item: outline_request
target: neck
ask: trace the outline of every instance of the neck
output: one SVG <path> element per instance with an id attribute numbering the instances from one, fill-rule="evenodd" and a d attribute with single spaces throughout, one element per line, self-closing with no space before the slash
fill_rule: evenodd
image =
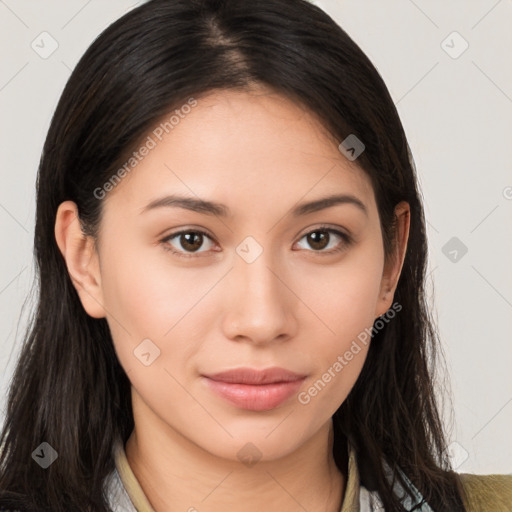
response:
<path id="1" fill-rule="evenodd" d="M 215 457 L 170 428 L 159 436 L 149 429 L 134 429 L 126 444 L 125 450 L 128 461 L 147 498 L 157 512 L 219 512 L 227 510 L 243 510 L 247 512 L 275 511 L 288 512 L 303 510 L 310 512 L 340 512 L 346 481 L 346 463 L 343 474 L 336 465 L 332 454 L 333 438 L 332 419 L 296 451 L 278 459 L 270 461 L 259 461 L 253 465 L 245 465 L 241 462 Z"/>

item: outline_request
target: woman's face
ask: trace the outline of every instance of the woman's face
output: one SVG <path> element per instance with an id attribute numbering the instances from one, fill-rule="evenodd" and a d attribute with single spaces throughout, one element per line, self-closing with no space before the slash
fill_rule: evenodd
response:
<path id="1" fill-rule="evenodd" d="M 344 156 L 314 118 L 285 98 L 261 89 L 256 93 L 225 91 L 212 93 L 181 113 L 167 134 L 160 126 L 144 141 L 149 149 L 138 153 L 136 166 L 106 195 L 100 228 L 96 285 L 80 293 L 85 308 L 91 316 L 106 316 L 120 361 L 131 382 L 136 420 L 160 436 L 172 430 L 212 454 L 234 460 L 240 457 L 239 450 L 251 442 L 265 461 L 293 452 L 324 427 L 349 393 L 361 371 L 369 346 L 367 333 L 376 318 L 391 306 L 393 292 L 383 297 L 385 290 L 394 286 L 398 275 L 386 274 L 379 218 L 372 186 L 366 174 Z M 206 376 L 242 367 L 258 370 L 276 366 L 304 376 L 295 383 L 260 387 L 229 384 L 213 384 Z M 346 198 L 322 208 L 302 206 L 335 195 Z M 225 205 L 215 210 L 203 206 L 192 209 L 192 201 L 205 201 Z M 190 199 L 189 207 L 170 202 L 170 195 Z"/>

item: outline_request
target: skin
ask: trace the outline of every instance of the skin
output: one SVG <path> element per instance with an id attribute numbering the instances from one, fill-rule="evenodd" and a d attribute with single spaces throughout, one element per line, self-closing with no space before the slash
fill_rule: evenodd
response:
<path id="1" fill-rule="evenodd" d="M 107 317 L 118 357 L 131 382 L 135 428 L 125 447 L 128 460 L 148 499 L 157 511 L 296 511 L 300 505 L 310 512 L 339 512 L 346 484 L 346 471 L 337 468 L 332 455 L 332 415 L 343 402 L 359 376 L 370 345 L 366 346 L 305 406 L 294 396 L 274 409 L 259 412 L 239 409 L 208 389 L 200 375 L 245 366 L 259 369 L 275 365 L 308 375 L 299 391 L 307 390 L 347 350 L 354 339 L 390 308 L 403 262 L 409 229 L 409 208 L 406 202 L 398 204 L 395 258 L 385 261 L 378 211 L 370 180 L 357 164 L 346 159 L 315 117 L 281 96 L 261 88 L 250 91 L 216 91 L 205 97 L 106 197 L 97 246 L 80 232 L 75 203 L 66 200 L 58 209 L 55 236 L 85 310 L 94 318 Z M 153 199 L 173 193 L 225 203 L 232 213 L 226 218 L 166 206 L 140 213 Z M 364 203 L 367 213 L 348 203 L 293 218 L 288 212 L 298 204 L 335 193 L 353 194 Z M 321 248 L 305 236 L 324 225 L 352 235 L 351 245 L 333 233 Z M 195 253 L 181 236 L 161 241 L 184 228 L 205 230 L 208 234 Z M 237 246 L 250 235 L 264 251 L 250 264 L 236 253 Z M 148 337 L 161 353 L 149 366 L 143 365 L 133 352 Z M 257 448 L 261 457 L 251 468 L 241 462 L 236 453 L 249 442 Z M 184 258 L 165 250 L 166 245 L 189 256 Z M 339 253 L 324 254 L 340 246 Z"/>

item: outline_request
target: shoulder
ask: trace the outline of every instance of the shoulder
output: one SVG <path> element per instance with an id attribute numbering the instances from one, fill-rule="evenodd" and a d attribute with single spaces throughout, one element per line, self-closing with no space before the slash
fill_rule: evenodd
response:
<path id="1" fill-rule="evenodd" d="M 460 476 L 463 487 L 467 497 L 467 504 L 468 512 L 485 512 L 491 510 L 494 512 L 508 512 L 512 511 L 512 475 L 501 475 L 497 474 L 481 475 L 465 473 L 461 473 Z"/>

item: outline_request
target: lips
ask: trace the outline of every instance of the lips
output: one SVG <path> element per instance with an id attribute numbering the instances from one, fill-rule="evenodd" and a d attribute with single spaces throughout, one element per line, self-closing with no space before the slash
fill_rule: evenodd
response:
<path id="1" fill-rule="evenodd" d="M 257 384 L 265 384 L 281 382 L 292 382 L 303 378 L 306 376 L 278 367 L 274 367 L 261 370 L 257 370 L 249 368 L 238 368 L 218 373 L 205 376 L 213 380 L 231 383 L 259 385 Z"/>
<path id="2" fill-rule="evenodd" d="M 307 375 L 305 375 L 290 371 L 283 368 L 273 367 L 262 370 L 257 370 L 249 368 L 238 368 L 218 373 L 203 376 L 208 388 L 232 404 L 243 409 L 261 411 L 273 409 L 284 402 L 297 392 Z"/>

